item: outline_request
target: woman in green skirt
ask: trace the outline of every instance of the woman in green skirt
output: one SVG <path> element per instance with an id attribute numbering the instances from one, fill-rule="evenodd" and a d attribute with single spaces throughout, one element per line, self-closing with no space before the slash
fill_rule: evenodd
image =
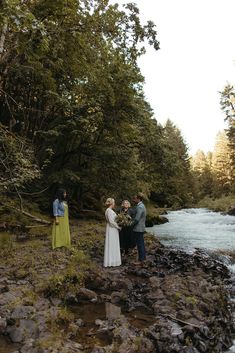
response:
<path id="1" fill-rule="evenodd" d="M 52 248 L 54 249 L 60 247 L 70 247 L 71 245 L 70 232 L 69 225 L 68 210 L 68 206 L 66 201 L 67 193 L 65 189 L 58 189 L 56 198 L 53 203 L 53 211 L 54 219 L 52 231 Z"/>

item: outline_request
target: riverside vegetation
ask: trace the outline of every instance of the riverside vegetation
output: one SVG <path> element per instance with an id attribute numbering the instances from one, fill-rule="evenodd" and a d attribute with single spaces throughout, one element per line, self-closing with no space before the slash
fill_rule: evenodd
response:
<path id="1" fill-rule="evenodd" d="M 143 88 L 144 79 L 138 66 L 138 58 L 144 54 L 146 43 L 158 51 L 159 43 L 155 24 L 150 21 L 141 24 L 138 7 L 134 4 L 125 4 L 122 8 L 105 0 L 58 0 L 52 1 L 2 0 L 0 15 L 0 214 L 1 240 L 0 317 L 0 344 L 5 350 L 23 353 L 121 352 L 164 352 L 211 353 L 220 352 L 231 344 L 232 321 L 227 292 L 223 284 L 228 275 L 226 267 L 203 252 L 197 251 L 189 256 L 181 251 L 165 248 L 149 235 L 147 243 L 149 256 L 147 269 L 137 269 L 132 265 L 134 255 L 120 268 L 114 271 L 102 269 L 104 225 L 101 220 L 103 200 L 112 195 L 118 202 L 133 195 L 137 191 L 143 191 L 158 207 L 183 207 L 198 202 L 204 197 L 216 198 L 234 195 L 234 127 L 233 86 L 227 86 L 221 94 L 221 105 L 229 124 L 226 136 L 220 135 L 215 153 L 192 160 L 180 130 L 169 119 L 163 127 L 155 118 L 152 110 L 145 98 Z M 70 216 L 82 216 L 88 220 L 72 221 L 73 247 L 69 250 L 50 251 L 50 225 L 51 202 L 55 190 L 61 185 L 66 186 L 70 196 L 69 202 Z M 149 222 L 160 222 L 159 216 L 155 215 Z M 3 337 L 10 338 L 12 342 L 2 341 Z"/>
<path id="2" fill-rule="evenodd" d="M 191 254 L 178 250 L 166 248 L 150 235 L 146 236 L 148 255 L 147 268 L 137 268 L 133 265 L 135 254 L 123 259 L 123 264 L 120 268 L 110 269 L 103 269 L 104 221 L 71 220 L 72 248 L 51 250 L 51 242 L 49 237 L 50 227 L 31 235 L 28 240 L 18 237 L 21 241 L 10 241 L 10 233 L 6 233 L 8 240 L 1 243 L 0 316 L 0 337 L 5 337 L 5 341 L 0 340 L 5 348 L 4 353 L 69 353 L 74 352 L 89 353 L 120 353 L 124 352 L 137 353 L 173 353 L 222 352 L 231 345 L 234 331 L 229 293 L 224 284 L 229 280 L 229 273 L 218 257 L 213 257 L 202 251 L 198 250 Z M 12 350 L 10 345 L 8 339 L 12 342 Z"/>

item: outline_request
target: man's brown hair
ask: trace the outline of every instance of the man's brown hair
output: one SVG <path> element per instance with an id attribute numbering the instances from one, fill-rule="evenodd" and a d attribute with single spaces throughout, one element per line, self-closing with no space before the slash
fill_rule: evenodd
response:
<path id="1" fill-rule="evenodd" d="M 138 192 L 136 196 L 138 199 L 142 201 L 144 198 L 144 194 L 140 192 Z"/>

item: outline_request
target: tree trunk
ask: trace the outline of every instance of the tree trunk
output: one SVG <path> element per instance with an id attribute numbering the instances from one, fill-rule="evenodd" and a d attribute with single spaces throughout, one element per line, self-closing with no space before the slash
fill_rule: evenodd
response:
<path id="1" fill-rule="evenodd" d="M 46 220 L 40 218 L 29 213 L 30 212 L 22 211 L 16 207 L 8 205 L 0 201 L 0 205 L 1 204 L 5 207 L 10 209 L 14 209 L 13 210 L 25 215 L 31 218 L 35 221 L 39 223 L 41 223 L 49 225 L 53 222 L 50 222 Z"/>
<path id="2" fill-rule="evenodd" d="M 4 51 L 4 46 L 7 32 L 8 28 L 8 24 L 6 24 L 8 23 L 4 24 L 1 35 L 0 40 L 0 62 Z"/>

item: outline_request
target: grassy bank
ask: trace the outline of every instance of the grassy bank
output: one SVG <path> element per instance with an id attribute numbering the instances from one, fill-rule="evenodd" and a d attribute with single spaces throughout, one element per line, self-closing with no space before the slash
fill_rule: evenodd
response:
<path id="1" fill-rule="evenodd" d="M 206 197 L 199 202 L 198 201 L 197 207 L 208 208 L 212 210 L 219 211 L 224 211 L 226 212 L 231 206 L 235 206 L 235 195 L 231 195 L 229 196 L 222 196 L 224 197 L 213 199 L 215 198 Z"/>

